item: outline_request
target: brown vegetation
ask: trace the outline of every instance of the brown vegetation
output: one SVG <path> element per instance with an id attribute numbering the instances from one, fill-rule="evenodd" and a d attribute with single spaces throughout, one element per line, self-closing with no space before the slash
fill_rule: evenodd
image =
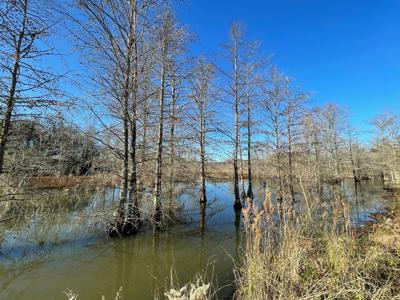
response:
<path id="1" fill-rule="evenodd" d="M 207 178 L 213 181 L 223 181 L 230 180 L 234 178 L 234 173 L 230 162 L 223 162 L 219 163 L 209 163 L 207 166 Z M 243 179 L 248 179 L 248 174 L 244 170 L 243 175 Z"/>
<path id="2" fill-rule="evenodd" d="M 80 187 L 108 187 L 117 186 L 120 184 L 120 180 L 117 176 L 108 174 L 109 175 L 99 174 L 98 175 L 86 176 L 59 176 L 61 177 L 53 176 L 48 176 L 32 177 L 28 180 L 28 184 L 33 187 L 41 189 L 58 189 Z"/>
<path id="3" fill-rule="evenodd" d="M 399 196 L 393 199 L 390 213 L 378 224 L 370 225 L 364 234 L 355 236 L 351 228 L 339 225 L 339 220 L 335 218 L 332 222 L 322 218 L 318 220 L 318 215 L 314 213 L 312 221 L 308 216 L 299 215 L 296 221 L 274 224 L 263 218 L 268 215 L 265 211 L 254 211 L 253 222 L 249 222 L 249 217 L 245 222 L 247 239 L 243 265 L 237 268 L 237 299 L 400 299 L 400 258 L 399 229 L 400 223 Z"/>

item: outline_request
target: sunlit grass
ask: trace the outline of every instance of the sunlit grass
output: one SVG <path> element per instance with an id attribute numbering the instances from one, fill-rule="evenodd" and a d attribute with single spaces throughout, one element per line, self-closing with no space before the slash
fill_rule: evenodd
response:
<path id="1" fill-rule="evenodd" d="M 316 220 L 312 221 L 308 218 L 299 215 L 297 221 L 277 224 L 272 224 L 268 222 L 259 222 L 257 228 L 252 224 L 246 223 L 247 241 L 244 251 L 243 264 L 236 270 L 237 299 L 366 299 L 400 299 L 400 258 L 397 252 L 383 243 L 375 242 L 381 234 L 381 227 L 360 237 L 353 237 L 351 230 L 333 228 Z M 255 212 L 257 219 L 257 214 L 263 214 L 263 212 Z M 398 218 L 392 222 L 400 222 Z"/>

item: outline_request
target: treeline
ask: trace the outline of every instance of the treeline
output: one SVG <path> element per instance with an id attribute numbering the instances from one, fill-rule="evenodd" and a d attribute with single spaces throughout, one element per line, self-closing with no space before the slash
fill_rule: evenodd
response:
<path id="1" fill-rule="evenodd" d="M 241 208 L 241 197 L 253 198 L 253 176 L 275 179 L 278 185 L 278 202 L 293 213 L 296 191 L 318 187 L 323 182 L 337 182 L 348 176 L 357 180 L 379 177 L 394 180 L 398 179 L 399 117 L 384 113 L 371 121 L 377 131 L 373 140 L 360 142 L 364 133 L 357 133 L 351 126 L 344 109 L 333 104 L 313 108 L 309 103 L 310 94 L 301 90 L 291 78 L 283 73 L 260 52 L 259 43 L 246 40 L 242 24 L 233 23 L 219 57 L 194 57 L 189 50 L 195 36 L 178 20 L 173 9 L 174 3 L 159 0 L 86 0 L 58 2 L 39 0 L 4 1 L 0 4 L 1 86 L 0 171 L 6 174 L 16 168 L 34 175 L 90 174 L 101 170 L 114 173 L 121 179 L 121 194 L 118 215 L 114 228 L 120 231 L 128 223 L 131 232 L 140 227 L 140 204 L 149 188 L 151 193 L 155 228 L 161 224 L 164 206 L 172 207 L 175 193 L 175 183 L 191 170 L 200 182 L 200 202 L 207 202 L 206 180 L 208 167 L 212 161 L 229 161 L 231 165 L 235 208 Z M 62 49 L 47 47 L 49 41 L 60 38 L 65 32 L 81 58 L 78 78 L 69 78 L 47 66 Z M 92 129 L 83 133 L 73 127 L 42 125 L 56 119 L 57 111 L 68 112 L 70 104 L 84 111 L 96 121 Z M 87 93 L 83 96 L 72 98 L 59 86 L 67 79 Z M 80 115 L 71 117 L 82 128 L 83 124 Z"/>
<path id="2" fill-rule="evenodd" d="M 21 176 L 25 174 L 32 176 L 54 176 L 77 175 L 75 176 L 90 175 L 108 169 L 102 161 L 103 155 L 102 148 L 91 139 L 89 133 L 83 132 L 72 125 L 66 124 L 61 120 L 54 119 L 52 123 L 40 123 L 33 120 L 20 120 L 12 122 L 10 128 L 10 138 L 7 144 L 6 166 L 5 171 L 10 174 Z"/>

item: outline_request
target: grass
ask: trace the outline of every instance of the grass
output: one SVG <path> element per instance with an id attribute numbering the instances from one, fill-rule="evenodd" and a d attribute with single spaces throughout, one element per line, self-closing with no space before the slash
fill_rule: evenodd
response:
<path id="1" fill-rule="evenodd" d="M 320 219 L 314 213 L 312 222 L 308 216 L 298 216 L 296 221 L 277 224 L 272 223 L 266 218 L 264 211 L 255 211 L 253 221 L 245 223 L 247 240 L 242 265 L 236 268 L 236 299 L 352 299 L 356 300 L 371 299 L 400 299 L 400 250 L 399 246 L 400 226 L 399 208 L 395 208 L 387 219 L 378 225 L 371 226 L 363 235 L 355 236 L 350 228 L 339 222 L 327 222 Z M 398 195 L 393 203 L 398 203 Z"/>
<path id="2" fill-rule="evenodd" d="M 76 293 L 71 290 L 67 290 L 63 292 L 65 295 L 67 300 L 79 300 L 79 294 Z M 122 287 L 120 287 L 120 288 L 116 293 L 115 298 L 112 300 L 122 300 Z M 105 296 L 101 296 L 101 300 L 106 300 Z"/>
<path id="3" fill-rule="evenodd" d="M 212 295 L 211 288 L 209 283 L 205 283 L 203 278 L 200 276 L 189 284 L 185 284 L 184 286 L 179 288 L 175 287 L 170 288 L 170 290 L 165 292 L 164 295 L 168 300 L 204 300 L 211 299 Z"/>
<path id="4" fill-rule="evenodd" d="M 59 176 L 61 177 L 53 176 L 45 176 L 33 177 L 29 178 L 29 185 L 41 189 L 57 189 L 70 188 L 82 186 L 91 187 L 93 188 L 98 187 L 105 187 L 118 186 L 119 182 L 119 177 L 111 175 L 97 174 L 99 175 L 83 176 Z"/>

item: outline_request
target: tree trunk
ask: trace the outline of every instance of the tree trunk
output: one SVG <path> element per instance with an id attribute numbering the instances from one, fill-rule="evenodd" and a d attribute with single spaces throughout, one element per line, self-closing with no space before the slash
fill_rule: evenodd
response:
<path id="1" fill-rule="evenodd" d="M 140 224 L 140 216 L 138 204 L 137 185 L 137 164 L 136 155 L 137 133 L 137 106 L 138 84 L 138 53 L 136 35 L 137 12 L 136 9 L 136 0 L 131 3 L 131 12 L 132 14 L 130 23 L 132 27 L 130 31 L 131 34 L 129 43 L 129 47 L 133 47 L 133 53 L 134 57 L 133 62 L 133 84 L 132 88 L 131 119 L 130 118 L 131 126 L 131 141 L 130 150 L 131 164 L 130 185 L 128 207 L 128 223 L 132 224 L 134 228 L 132 229 L 137 230 Z M 128 61 L 130 64 L 130 57 Z"/>
<path id="2" fill-rule="evenodd" d="M 293 218 L 295 211 L 295 203 L 294 184 L 293 165 L 293 161 L 292 140 L 292 119 L 291 112 L 289 112 L 288 117 L 288 153 L 289 173 L 289 190 L 291 198 L 291 212 Z"/>
<path id="3" fill-rule="evenodd" d="M 275 104 L 274 129 L 275 139 L 275 146 L 276 164 L 278 176 L 279 186 L 278 195 L 278 199 L 277 199 L 279 206 L 279 217 L 282 221 L 283 218 L 284 202 L 284 192 L 283 177 L 281 167 L 282 169 L 281 160 L 280 137 L 279 124 L 278 115 L 277 104 L 276 102 Z"/>
<path id="4" fill-rule="evenodd" d="M 123 140 L 124 144 L 123 149 L 123 162 L 122 179 L 120 199 L 118 215 L 119 217 L 119 222 L 124 222 L 125 214 L 125 204 L 127 200 L 128 189 L 129 175 L 129 140 L 128 107 L 128 99 L 126 98 L 124 102 L 123 112 Z"/>
<path id="5" fill-rule="evenodd" d="M 172 75 L 171 86 L 171 94 L 170 117 L 170 130 L 169 153 L 169 164 L 170 166 L 169 183 L 168 199 L 169 213 L 171 217 L 173 213 L 173 205 L 175 189 L 174 188 L 174 183 L 175 185 L 174 178 L 175 148 L 175 115 L 176 93 L 176 88 L 175 75 L 174 64 L 172 67 L 172 72 L 171 77 Z"/>
<path id="6" fill-rule="evenodd" d="M 349 145 L 350 157 L 352 168 L 353 178 L 356 183 L 358 181 L 358 177 L 357 176 L 355 162 L 354 163 L 353 149 L 352 144 L 351 135 L 349 132 Z"/>
<path id="7" fill-rule="evenodd" d="M 13 112 L 16 100 L 15 95 L 19 77 L 20 67 L 21 51 L 21 47 L 25 34 L 27 22 L 28 0 L 25 0 L 23 6 L 23 18 L 17 41 L 16 42 L 14 57 L 14 63 L 12 71 L 11 80 L 11 84 L 6 104 L 5 112 L 1 123 L 0 134 L 0 174 L 2 174 L 4 170 L 4 161 L 5 151 L 6 145 L 8 141 L 8 136 L 10 128 L 12 114 Z"/>
<path id="8" fill-rule="evenodd" d="M 139 177 L 138 184 L 138 202 L 142 200 L 145 190 L 145 178 L 146 173 L 145 173 L 147 158 L 147 134 L 149 119 L 148 95 L 148 74 L 146 74 L 145 82 L 144 83 L 143 116 L 143 122 L 141 150 L 141 176 Z"/>
<path id="9" fill-rule="evenodd" d="M 239 136 L 239 147 L 240 165 L 240 175 L 241 191 L 241 195 L 242 201 L 245 201 L 246 194 L 245 190 L 244 177 L 243 157 L 241 141 Z"/>
<path id="10" fill-rule="evenodd" d="M 159 227 L 162 215 L 161 199 L 161 195 L 162 165 L 162 158 L 163 136 L 164 117 L 165 87 L 165 83 L 167 46 L 166 42 L 165 37 L 163 37 L 162 44 L 162 53 L 161 70 L 160 81 L 159 104 L 159 108 L 160 110 L 159 115 L 158 136 L 157 145 L 156 168 L 155 180 L 154 197 L 153 204 L 154 210 L 154 214 L 155 228 Z"/>
<path id="11" fill-rule="evenodd" d="M 247 138 L 247 156 L 248 176 L 248 186 L 247 197 L 251 199 L 254 199 L 254 197 L 252 185 L 252 178 L 251 157 L 251 116 L 250 99 L 248 95 L 247 108 L 247 129 L 248 133 Z"/>
<path id="12" fill-rule="evenodd" d="M 234 57 L 234 123 L 235 129 L 234 145 L 233 158 L 234 180 L 234 209 L 241 209 L 242 207 L 240 199 L 239 185 L 238 166 L 238 159 L 239 137 L 239 107 L 238 74 L 238 41 L 236 37 L 234 40 L 234 51 L 233 49 Z"/>
<path id="13" fill-rule="evenodd" d="M 201 177 L 200 198 L 200 203 L 205 203 L 207 202 L 206 191 L 206 184 L 205 163 L 205 107 L 205 103 L 202 102 L 205 100 L 199 100 L 201 101 L 200 106 L 200 146 L 201 168 Z"/>

